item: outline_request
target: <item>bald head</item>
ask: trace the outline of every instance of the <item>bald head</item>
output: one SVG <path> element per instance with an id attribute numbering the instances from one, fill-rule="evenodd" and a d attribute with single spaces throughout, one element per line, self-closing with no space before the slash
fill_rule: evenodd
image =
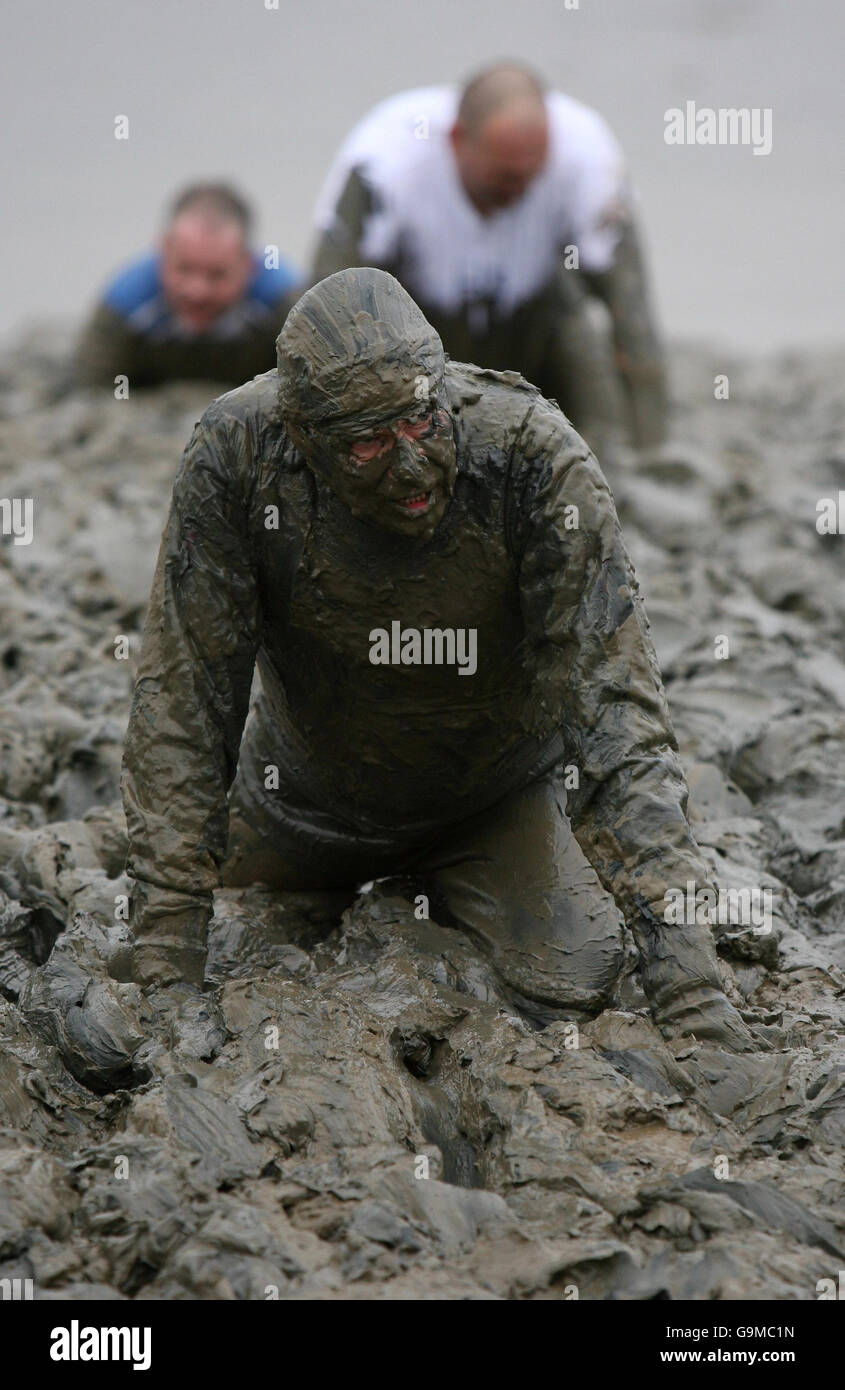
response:
<path id="1" fill-rule="evenodd" d="M 540 79 L 528 69 L 515 65 L 500 64 L 483 70 L 468 81 L 463 91 L 458 110 L 458 120 L 469 135 L 477 135 L 490 117 L 501 113 L 511 107 L 531 111 L 542 120 L 545 113 L 544 88 Z"/>
<path id="2" fill-rule="evenodd" d="M 497 65 L 480 73 L 467 84 L 460 101 L 457 118 L 450 136 L 460 177 L 468 196 L 480 213 L 487 216 L 519 200 L 544 166 L 548 153 L 548 123 L 543 86 L 538 77 L 527 69 L 513 65 Z"/>

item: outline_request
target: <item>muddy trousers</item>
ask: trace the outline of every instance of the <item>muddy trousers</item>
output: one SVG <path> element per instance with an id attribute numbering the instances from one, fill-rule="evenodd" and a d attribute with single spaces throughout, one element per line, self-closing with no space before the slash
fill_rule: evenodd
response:
<path id="1" fill-rule="evenodd" d="M 228 856 L 223 871 L 224 886 L 243 886 L 258 882 L 287 891 L 349 890 L 351 900 L 357 886 L 374 878 L 399 876 L 430 898 L 432 917 L 469 935 L 517 998 L 589 1013 L 603 1007 L 621 971 L 624 955 L 621 914 L 579 847 L 567 817 L 565 792 L 552 775 L 508 795 L 493 807 L 455 826 L 422 846 L 368 844 L 324 820 L 310 835 L 292 815 L 271 814 L 248 798 L 239 778 L 231 796 Z"/>

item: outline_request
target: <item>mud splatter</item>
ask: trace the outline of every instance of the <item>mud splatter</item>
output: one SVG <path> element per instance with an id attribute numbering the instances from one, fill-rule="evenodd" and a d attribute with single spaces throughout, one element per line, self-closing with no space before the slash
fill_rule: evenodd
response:
<path id="1" fill-rule="evenodd" d="M 720 948 L 729 986 L 771 1038 L 770 1050 L 733 1058 L 694 1042 L 668 1047 L 650 1020 L 633 973 L 598 1019 L 577 1025 L 561 1018 L 540 1029 L 519 1013 L 469 940 L 447 926 L 417 919 L 400 883 L 380 883 L 338 917 L 339 903 L 246 888 L 218 892 L 211 936 L 210 990 L 201 996 L 176 988 L 146 997 L 125 975 L 125 931 L 114 911 L 127 886 L 117 778 L 142 617 L 169 490 L 184 441 L 207 401 L 200 387 L 175 386 L 117 403 L 108 396 L 50 394 L 63 344 L 54 334 L 31 338 L 0 362 L 4 495 L 35 498 L 35 543 L 0 550 L 0 1278 L 34 1277 L 38 1297 L 267 1298 L 536 1298 L 630 1298 L 811 1299 L 843 1263 L 845 828 L 845 673 L 840 636 L 845 587 L 840 537 L 817 535 L 815 503 L 842 486 L 845 419 L 842 360 L 833 355 L 734 365 L 696 350 L 676 353 L 677 441 L 613 482 L 650 616 L 689 779 L 693 828 L 721 886 L 771 885 L 777 902 L 772 935 L 726 934 Z M 730 402 L 714 403 L 709 386 L 717 372 L 730 372 Z M 730 638 L 730 660 L 714 660 L 714 638 Z M 115 660 L 116 636 L 129 636 L 129 661 Z"/>

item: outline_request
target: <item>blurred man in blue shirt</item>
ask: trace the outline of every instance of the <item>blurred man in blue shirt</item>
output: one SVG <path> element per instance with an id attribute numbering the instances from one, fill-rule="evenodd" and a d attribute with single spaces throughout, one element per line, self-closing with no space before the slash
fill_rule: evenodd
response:
<path id="1" fill-rule="evenodd" d="M 77 369 L 84 383 L 113 385 L 116 376 L 125 375 L 131 385 L 152 385 L 168 379 L 191 378 L 238 384 L 275 365 L 275 340 L 288 309 L 299 291 L 299 278 L 289 265 L 267 268 L 264 259 L 250 250 L 251 212 L 245 201 L 224 183 L 194 185 L 180 193 L 173 203 L 159 249 L 130 264 L 112 280 L 84 331 L 77 349 Z"/>

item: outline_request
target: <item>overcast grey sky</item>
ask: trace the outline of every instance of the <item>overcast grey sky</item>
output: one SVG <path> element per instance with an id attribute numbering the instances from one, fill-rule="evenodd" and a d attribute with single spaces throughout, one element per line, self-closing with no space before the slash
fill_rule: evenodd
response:
<path id="1" fill-rule="evenodd" d="M 152 242 L 163 202 L 184 182 L 204 175 L 235 180 L 259 207 L 259 242 L 278 242 L 287 256 L 303 264 L 309 247 L 311 209 L 329 159 L 351 123 L 383 96 L 410 86 L 457 80 L 494 57 L 515 57 L 534 64 L 550 83 L 599 108 L 626 148 L 641 198 L 662 321 L 670 332 L 753 349 L 844 340 L 842 242 L 845 203 L 842 104 L 845 7 L 840 0 L 584 0 L 568 11 L 565 0 L 279 0 L 278 11 L 254 0 L 61 0 L 60 4 L 7 7 L 3 25 L 7 72 L 0 95 L 3 195 L 1 332 L 31 317 L 81 315 L 113 269 Z M 692 100 L 698 106 L 772 108 L 773 153 L 760 158 L 747 147 L 669 147 L 664 141 L 664 111 Z M 115 115 L 130 117 L 130 140 L 114 140 Z"/>

